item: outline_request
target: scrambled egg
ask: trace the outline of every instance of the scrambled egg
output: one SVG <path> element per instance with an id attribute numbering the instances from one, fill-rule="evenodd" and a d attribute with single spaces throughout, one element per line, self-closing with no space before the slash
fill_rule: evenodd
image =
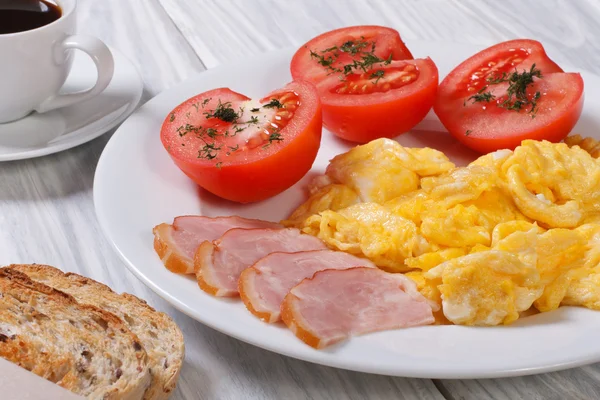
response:
<path id="1" fill-rule="evenodd" d="M 535 310 L 542 312 L 551 311 L 562 305 L 577 305 L 600 310 L 600 161 L 578 147 L 539 141 L 526 140 L 513 151 L 503 150 L 484 155 L 465 167 L 455 167 L 443 153 L 429 148 L 416 149 L 404 147 L 391 139 L 378 139 L 337 156 L 331 161 L 324 176 L 316 177 L 309 187 L 310 198 L 282 224 L 295 227 L 320 238 L 332 248 L 370 259 L 381 268 L 393 272 L 404 273 L 416 282 L 419 291 L 435 305 L 436 322 L 441 324 L 488 325 L 508 324 Z"/>
<path id="2" fill-rule="evenodd" d="M 415 255 L 419 255 L 429 250 L 430 246 L 418 232 L 415 224 L 411 221 L 394 214 L 384 207 L 376 203 L 360 203 L 336 212 L 328 210 L 312 216 L 305 221 L 304 232 L 311 234 L 321 239 L 329 246 L 337 250 L 368 258 L 381 268 L 391 271 L 404 270 L 404 260 Z"/>
<path id="3" fill-rule="evenodd" d="M 456 324 L 475 325 L 493 325 L 510 323 L 519 318 L 519 313 L 528 310 L 536 299 L 541 295 L 543 288 L 540 283 L 540 275 L 536 267 L 537 255 L 535 248 L 537 237 L 535 228 L 527 232 L 515 232 L 499 242 L 491 249 L 477 252 L 442 263 L 425 274 L 425 278 L 441 279 L 442 284 L 438 286 L 441 296 L 444 314 L 447 319 Z"/>

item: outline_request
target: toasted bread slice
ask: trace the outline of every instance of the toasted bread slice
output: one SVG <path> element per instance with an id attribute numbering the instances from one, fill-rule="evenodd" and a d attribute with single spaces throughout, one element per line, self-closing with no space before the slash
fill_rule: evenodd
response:
<path id="1" fill-rule="evenodd" d="M 12 269 L 0 269 L 0 356 L 73 392 L 92 399 L 137 400 L 143 397 L 152 380 L 147 355 L 138 338 L 115 316 L 94 306 L 79 304 L 72 296 L 30 279 L 24 274 Z"/>
<path id="2" fill-rule="evenodd" d="M 184 357 L 184 338 L 179 328 L 169 316 L 155 310 L 140 299 L 127 293 L 117 294 L 108 287 L 91 279 L 72 273 L 64 273 L 52 266 L 35 265 L 12 265 L 8 268 L 24 273 L 33 280 L 44 284 L 73 296 L 78 302 L 95 306 L 114 314 L 123 320 L 130 330 L 138 336 L 148 355 L 149 363 L 153 377 L 152 382 L 143 399 L 150 400 L 167 399 L 175 387 L 177 382 Z"/>

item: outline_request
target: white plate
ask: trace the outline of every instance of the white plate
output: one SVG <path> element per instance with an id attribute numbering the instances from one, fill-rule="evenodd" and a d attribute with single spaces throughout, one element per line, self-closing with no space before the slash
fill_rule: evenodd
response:
<path id="1" fill-rule="evenodd" d="M 0 125 L 0 161 L 18 160 L 42 156 L 62 151 L 83 144 L 102 135 L 120 123 L 136 109 L 143 92 L 143 83 L 139 74 L 131 62 L 120 52 L 111 47 L 115 63 L 114 75 L 108 87 L 99 95 L 87 101 L 60 109 L 41 114 L 35 112 L 20 120 L 10 123 Z M 71 72 L 61 91 L 69 93 L 87 89 L 93 85 L 97 74 L 95 65 L 91 58 L 78 50 L 75 54 Z M 33 135 L 27 134 L 34 131 Z"/>
<path id="2" fill-rule="evenodd" d="M 174 274 L 165 269 L 153 249 L 152 227 L 182 214 L 225 215 L 231 214 L 277 221 L 285 217 L 303 201 L 306 178 L 284 193 L 261 203 L 243 206 L 221 200 L 200 190 L 174 166 L 159 140 L 159 129 L 164 118 L 172 108 L 191 96 L 214 87 L 227 86 L 246 95 L 258 97 L 290 81 L 288 66 L 293 49 L 266 54 L 235 64 L 212 69 L 161 94 L 144 105 L 121 126 L 111 139 L 100 159 L 95 179 L 94 198 L 98 219 L 106 235 L 133 273 L 158 294 L 187 315 L 230 336 L 278 353 L 321 364 L 352 370 L 409 377 L 436 378 L 477 378 L 521 375 L 556 370 L 600 361 L 600 342 L 596 339 L 600 326 L 600 312 L 569 307 L 523 319 L 508 327 L 478 328 L 458 326 L 430 326 L 376 333 L 358 337 L 324 350 L 314 350 L 299 340 L 283 326 L 263 323 L 248 312 L 239 300 L 214 298 L 201 291 L 191 277 Z M 437 63 L 442 76 L 463 59 L 478 51 L 478 47 L 442 43 L 408 42 L 416 57 L 429 56 Z M 473 157 L 445 133 L 420 133 L 403 135 L 398 139 L 403 145 L 436 147 L 452 155 L 462 163 Z M 599 132 L 600 78 L 584 72 L 587 95 L 584 113 L 579 128 L 587 134 Z M 322 146 L 312 172 L 322 173 L 330 158 L 349 148 L 324 131 Z M 434 119 L 424 124 L 436 126 Z"/>

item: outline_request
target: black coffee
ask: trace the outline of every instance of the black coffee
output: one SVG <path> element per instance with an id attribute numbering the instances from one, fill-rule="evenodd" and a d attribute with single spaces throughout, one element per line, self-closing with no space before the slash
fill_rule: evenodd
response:
<path id="1" fill-rule="evenodd" d="M 62 11 L 58 5 L 49 1 L 43 0 L 0 0 L 0 34 L 7 34 L 20 32 L 35 29 L 51 23 L 61 17 Z"/>

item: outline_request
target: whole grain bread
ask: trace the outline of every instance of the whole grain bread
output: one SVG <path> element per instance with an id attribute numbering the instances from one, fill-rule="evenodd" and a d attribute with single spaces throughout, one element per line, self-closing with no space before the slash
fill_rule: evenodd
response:
<path id="1" fill-rule="evenodd" d="M 137 336 L 133 333 L 115 316 L 94 306 L 80 304 L 72 296 L 30 279 L 28 276 L 13 269 L 0 269 L 0 356 L 28 370 L 73 392 L 91 399 L 138 400 L 144 395 L 152 380 L 147 356 Z"/>
<path id="2" fill-rule="evenodd" d="M 147 400 L 158 400 L 167 399 L 175 388 L 184 359 L 184 340 L 180 329 L 168 315 L 157 311 L 135 296 L 126 293 L 118 295 L 107 286 L 88 278 L 72 273 L 64 273 L 58 269 L 44 265 L 30 264 L 28 265 L 12 265 L 6 268 L 26 274 L 31 279 L 73 296 L 79 303 L 92 305 L 114 314 L 122 320 L 132 332 L 138 336 L 143 347 L 147 351 L 149 364 L 152 374 L 152 381 L 143 398 Z"/>

